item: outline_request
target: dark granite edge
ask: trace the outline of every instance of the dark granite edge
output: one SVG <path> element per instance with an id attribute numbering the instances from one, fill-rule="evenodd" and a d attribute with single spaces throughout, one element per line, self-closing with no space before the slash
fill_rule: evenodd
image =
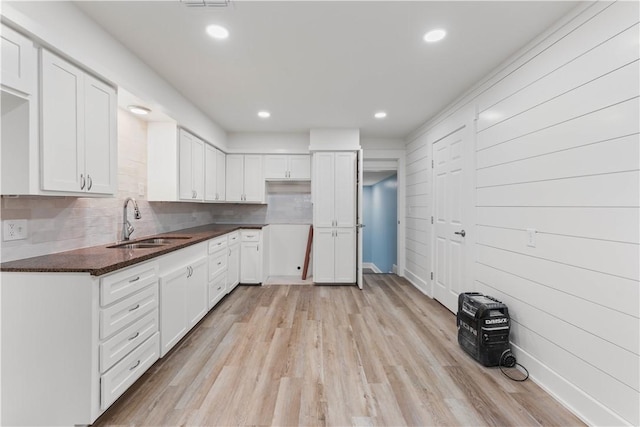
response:
<path id="1" fill-rule="evenodd" d="M 133 243 L 151 238 L 155 238 L 183 236 L 188 236 L 188 239 L 179 240 L 169 245 L 150 249 L 137 249 L 135 254 L 132 258 L 98 266 L 82 265 L 81 260 L 75 265 L 64 266 L 56 263 L 54 259 L 66 256 L 71 257 L 82 257 L 84 253 L 91 253 L 97 257 L 103 253 L 105 257 L 117 255 L 117 251 L 127 250 L 109 247 L 122 242 L 115 242 L 104 245 L 100 245 L 34 257 L 10 261 L 0 264 L 0 271 L 5 272 L 67 273 L 88 273 L 93 276 L 100 276 L 133 265 L 144 262 L 175 251 L 242 229 L 261 229 L 268 224 L 212 224 L 191 228 L 138 237 L 129 242 Z"/>

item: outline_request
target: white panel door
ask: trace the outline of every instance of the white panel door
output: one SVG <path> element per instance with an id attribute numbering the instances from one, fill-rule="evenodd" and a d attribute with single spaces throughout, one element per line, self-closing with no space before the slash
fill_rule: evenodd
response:
<path id="1" fill-rule="evenodd" d="M 311 180 L 311 170 L 310 155 L 290 155 L 288 165 L 289 178 L 297 180 Z"/>
<path id="2" fill-rule="evenodd" d="M 242 155 L 230 154 L 226 156 L 226 200 L 234 202 L 241 201 L 243 200 L 244 192 L 244 156 Z"/>
<path id="3" fill-rule="evenodd" d="M 205 167 L 204 171 L 205 175 L 205 190 L 204 197 L 205 201 L 215 201 L 218 189 L 217 182 L 217 175 L 218 177 L 217 168 L 218 163 L 217 160 L 217 149 L 208 144 L 205 144 Z"/>
<path id="4" fill-rule="evenodd" d="M 434 174 L 434 227 L 435 233 L 434 258 L 434 297 L 455 314 L 457 310 L 458 294 L 464 291 L 465 255 L 466 250 L 465 239 L 466 233 L 462 207 L 464 203 L 463 184 L 464 173 L 463 164 L 465 128 L 462 128 L 433 144 Z"/>
<path id="5" fill-rule="evenodd" d="M 334 184 L 335 192 L 334 212 L 335 226 L 340 227 L 354 227 L 356 224 L 356 152 L 337 152 L 335 155 L 335 164 L 334 168 L 335 180 Z"/>
<path id="6" fill-rule="evenodd" d="M 244 187 L 245 201 L 256 202 L 264 202 L 265 183 L 262 171 L 263 162 L 262 155 L 244 155 Z"/>
<path id="7" fill-rule="evenodd" d="M 332 227 L 335 225 L 334 207 L 335 194 L 334 196 L 334 184 L 335 180 L 334 171 L 334 153 L 324 153 L 320 152 L 314 154 L 313 208 L 313 217 L 314 227 Z"/>
<path id="8" fill-rule="evenodd" d="M 317 283 L 333 283 L 335 280 L 335 267 L 334 262 L 335 252 L 334 248 L 335 234 L 335 228 L 314 228 L 313 265 L 313 281 Z"/>
<path id="9" fill-rule="evenodd" d="M 187 275 L 186 290 L 186 305 L 187 329 L 191 329 L 208 311 L 208 295 L 207 256 L 202 258 L 190 264 L 190 270 Z"/>
<path id="10" fill-rule="evenodd" d="M 117 120 L 116 93 L 114 89 L 89 75 L 85 75 L 84 79 L 85 85 L 85 100 L 84 107 L 85 135 L 84 139 L 85 153 L 86 191 L 91 193 L 114 194 L 116 190 L 117 163 Z"/>
<path id="11" fill-rule="evenodd" d="M 184 200 L 192 200 L 194 197 L 192 182 L 192 171 L 191 167 L 192 159 L 192 147 L 195 137 L 187 132 L 181 129 L 179 133 L 179 194 L 179 199 Z"/>
<path id="12" fill-rule="evenodd" d="M 217 186 L 216 197 L 217 201 L 226 201 L 226 154 L 216 149 L 216 157 L 217 161 L 216 174 L 217 174 L 216 181 Z"/>
<path id="13" fill-rule="evenodd" d="M 42 184 L 43 190 L 78 192 L 86 191 L 86 178 L 84 174 L 84 131 L 83 126 L 84 96 L 83 71 L 45 50 L 42 50 L 41 65 L 41 90 L 42 174 Z"/>
<path id="14" fill-rule="evenodd" d="M 351 228 L 336 228 L 334 236 L 334 282 L 339 283 L 356 283 L 356 244 L 355 227 Z"/>
<path id="15" fill-rule="evenodd" d="M 284 179 L 288 178 L 288 156 L 284 155 L 265 155 L 264 157 L 265 179 Z"/>

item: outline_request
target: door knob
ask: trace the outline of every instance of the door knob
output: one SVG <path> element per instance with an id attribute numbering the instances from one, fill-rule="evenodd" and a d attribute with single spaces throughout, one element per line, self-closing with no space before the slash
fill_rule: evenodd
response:
<path id="1" fill-rule="evenodd" d="M 462 237 L 465 237 L 466 233 L 464 229 L 458 232 L 454 232 L 454 234 L 459 235 Z"/>

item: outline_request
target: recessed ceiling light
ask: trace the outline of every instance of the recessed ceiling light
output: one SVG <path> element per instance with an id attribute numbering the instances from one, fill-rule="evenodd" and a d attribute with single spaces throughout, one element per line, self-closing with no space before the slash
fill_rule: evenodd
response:
<path id="1" fill-rule="evenodd" d="M 442 40 L 446 35 L 446 31 L 442 29 L 436 29 L 430 31 L 426 33 L 424 37 L 424 41 L 429 42 L 436 42 Z"/>
<path id="2" fill-rule="evenodd" d="M 127 107 L 130 112 L 137 115 L 145 115 L 150 114 L 151 110 L 145 107 L 136 105 L 130 105 Z"/>
<path id="3" fill-rule="evenodd" d="M 262 118 L 269 118 L 271 114 L 267 111 L 259 111 L 258 114 L 259 117 Z"/>
<path id="4" fill-rule="evenodd" d="M 206 27 L 206 30 L 207 34 L 213 38 L 218 39 L 224 39 L 228 38 L 229 34 L 229 31 L 225 28 L 219 25 L 210 25 Z"/>
<path id="5" fill-rule="evenodd" d="M 374 117 L 377 119 L 382 119 L 386 117 L 387 115 L 387 113 L 383 111 L 382 111 L 374 113 Z"/>

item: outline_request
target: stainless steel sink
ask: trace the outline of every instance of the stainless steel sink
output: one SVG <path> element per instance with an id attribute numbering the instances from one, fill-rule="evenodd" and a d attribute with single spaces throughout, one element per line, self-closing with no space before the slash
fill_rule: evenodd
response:
<path id="1" fill-rule="evenodd" d="M 178 240 L 184 240 L 189 239 L 192 237 L 183 236 L 178 237 L 173 237 L 153 238 L 145 239 L 137 241 L 129 242 L 124 242 L 116 245 L 108 246 L 108 248 L 127 249 L 143 249 L 156 248 L 168 245 L 173 243 Z"/>

